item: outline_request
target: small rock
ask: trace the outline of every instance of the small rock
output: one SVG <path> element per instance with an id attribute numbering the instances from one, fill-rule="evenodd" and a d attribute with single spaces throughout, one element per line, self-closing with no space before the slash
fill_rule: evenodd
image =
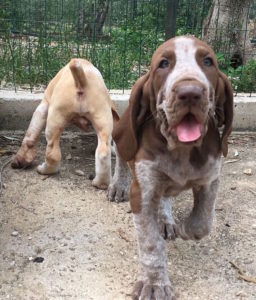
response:
<path id="1" fill-rule="evenodd" d="M 235 186 L 231 186 L 230 190 L 231 189 L 232 190 L 236 190 L 237 187 Z"/>
<path id="2" fill-rule="evenodd" d="M 31 256 L 27 259 L 30 261 L 34 260 L 33 259 L 33 257 Z"/>
<path id="3" fill-rule="evenodd" d="M 234 155 L 232 156 L 237 157 L 239 156 L 239 155 L 238 151 L 235 149 L 234 151 Z"/>
<path id="4" fill-rule="evenodd" d="M 68 154 L 65 159 L 66 160 L 71 160 L 72 158 L 71 154 Z"/>
<path id="5" fill-rule="evenodd" d="M 245 259 L 244 262 L 244 264 L 252 264 L 254 261 L 251 259 Z"/>
<path id="6" fill-rule="evenodd" d="M 10 264 L 11 267 L 15 266 L 16 262 L 14 261 L 13 260 Z"/>
<path id="7" fill-rule="evenodd" d="M 45 260 L 44 259 L 43 257 L 37 257 L 33 259 L 33 262 L 40 263 L 41 263 Z"/>
<path id="8" fill-rule="evenodd" d="M 11 234 L 11 235 L 15 237 L 19 235 L 19 232 L 14 230 Z"/>
<path id="9" fill-rule="evenodd" d="M 244 169 L 243 172 L 244 174 L 249 175 L 249 176 L 253 174 L 252 171 L 252 169 L 250 168 L 246 169 Z"/>
<path id="10" fill-rule="evenodd" d="M 240 291 L 236 293 L 236 296 L 241 297 L 247 297 L 247 295 L 244 291 Z"/>
<path id="11" fill-rule="evenodd" d="M 31 240 L 33 238 L 30 236 L 29 235 L 28 240 Z"/>
<path id="12" fill-rule="evenodd" d="M 81 170 L 75 170 L 75 174 L 79 176 L 83 176 L 86 174 Z"/>

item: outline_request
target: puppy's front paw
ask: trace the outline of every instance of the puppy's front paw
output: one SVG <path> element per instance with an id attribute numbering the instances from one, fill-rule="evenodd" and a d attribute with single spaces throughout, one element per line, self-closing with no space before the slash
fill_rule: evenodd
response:
<path id="1" fill-rule="evenodd" d="M 150 300 L 152 299 L 171 300 L 175 300 L 175 294 L 171 285 L 170 282 L 166 284 L 161 282 L 157 282 L 156 284 L 147 283 L 143 281 L 139 280 L 138 280 L 135 285 L 133 290 L 132 297 L 133 300 L 146 299 Z"/>
<path id="2" fill-rule="evenodd" d="M 129 199 L 129 185 L 127 184 L 121 184 L 123 183 L 116 181 L 112 181 L 114 182 L 111 182 L 108 188 L 108 200 L 111 201 L 119 202 L 128 201 Z"/>
<path id="3" fill-rule="evenodd" d="M 207 220 L 198 222 L 200 221 L 193 220 L 195 219 L 190 217 L 182 223 L 176 226 L 175 230 L 177 234 L 177 236 L 185 240 L 191 239 L 192 240 L 200 240 L 210 232 L 211 225 Z"/>
<path id="4" fill-rule="evenodd" d="M 171 200 L 168 198 L 162 198 L 160 202 L 160 204 L 158 212 L 158 225 L 159 231 L 162 236 L 165 240 L 169 239 L 173 240 L 177 237 L 176 226 L 177 226 L 174 219 L 172 215 L 172 211 Z"/>
<path id="5" fill-rule="evenodd" d="M 160 233 L 165 240 L 175 240 L 177 238 L 177 234 L 176 230 L 177 226 L 175 222 L 170 222 L 162 220 L 160 220 L 159 223 L 159 229 Z"/>
<path id="6" fill-rule="evenodd" d="M 108 187 L 109 183 L 109 179 L 105 180 L 107 179 L 101 179 L 96 176 L 93 180 L 92 183 L 93 186 L 99 189 L 106 190 Z"/>
<path id="7" fill-rule="evenodd" d="M 58 164 L 54 166 L 50 166 L 45 162 L 43 163 L 37 167 L 37 172 L 42 175 L 49 175 L 54 174 L 59 172 L 59 164 Z"/>

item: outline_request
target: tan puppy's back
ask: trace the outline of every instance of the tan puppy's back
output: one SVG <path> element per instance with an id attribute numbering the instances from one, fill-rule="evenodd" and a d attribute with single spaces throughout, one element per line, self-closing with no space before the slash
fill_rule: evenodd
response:
<path id="1" fill-rule="evenodd" d="M 95 114 L 100 114 L 104 111 L 110 113 L 111 101 L 108 92 L 101 74 L 90 62 L 84 59 L 72 59 L 69 64 L 62 68 L 50 82 L 45 92 L 45 98 L 52 108 L 60 109 L 65 116 L 70 120 L 76 115 L 85 117 L 89 113 L 93 115 Z"/>

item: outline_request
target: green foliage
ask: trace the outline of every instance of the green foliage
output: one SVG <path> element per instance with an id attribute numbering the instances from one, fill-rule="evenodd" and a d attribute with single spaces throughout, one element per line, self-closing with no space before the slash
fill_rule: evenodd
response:
<path id="1" fill-rule="evenodd" d="M 231 66 L 228 70 L 228 75 L 231 79 L 231 82 L 233 87 L 235 91 L 240 92 L 252 92 L 256 91 L 256 61 L 252 59 L 244 66 L 240 66 L 236 69 L 233 69 Z"/>
<path id="2" fill-rule="evenodd" d="M 89 0 L 5 0 L 0 6 L 0 80 L 2 86 L 11 84 L 20 87 L 31 88 L 47 84 L 60 68 L 69 62 L 72 57 L 82 57 L 91 61 L 102 73 L 108 88 L 115 89 L 130 88 L 139 76 L 148 70 L 153 52 L 165 40 L 166 10 L 166 0 L 97 0 L 93 1 Z M 176 26 L 177 35 L 191 34 L 201 37 L 202 23 L 208 12 L 212 0 L 180 0 L 179 5 Z M 233 88 L 239 91 L 255 91 L 255 61 L 250 61 L 246 66 L 233 69 L 226 55 L 217 54 L 220 67 L 231 79 Z M 97 36 L 93 27 L 97 14 L 106 3 L 110 4 L 101 35 Z M 223 43 L 219 39 L 217 43 Z"/>
<path id="3" fill-rule="evenodd" d="M 230 78 L 232 86 L 234 91 L 239 92 L 252 92 L 256 91 L 256 61 L 252 59 L 245 65 L 244 66 L 240 66 L 236 69 L 231 66 L 231 62 L 224 54 L 218 53 L 216 54 L 219 66 L 222 72 L 223 72 Z"/>

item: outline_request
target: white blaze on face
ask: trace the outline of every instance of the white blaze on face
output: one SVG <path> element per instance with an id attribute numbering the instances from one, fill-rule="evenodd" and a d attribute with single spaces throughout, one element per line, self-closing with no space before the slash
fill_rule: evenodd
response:
<path id="1" fill-rule="evenodd" d="M 196 53 L 197 49 L 195 43 L 193 39 L 184 37 L 179 37 L 181 38 L 176 38 L 175 42 L 175 47 L 174 51 L 175 51 L 176 60 L 175 67 L 167 78 L 164 90 L 168 96 L 169 95 L 173 86 L 177 81 L 182 80 L 182 78 L 193 78 L 204 84 L 206 86 L 208 95 L 209 95 L 210 84 L 206 76 L 198 64 L 196 60 Z"/>

